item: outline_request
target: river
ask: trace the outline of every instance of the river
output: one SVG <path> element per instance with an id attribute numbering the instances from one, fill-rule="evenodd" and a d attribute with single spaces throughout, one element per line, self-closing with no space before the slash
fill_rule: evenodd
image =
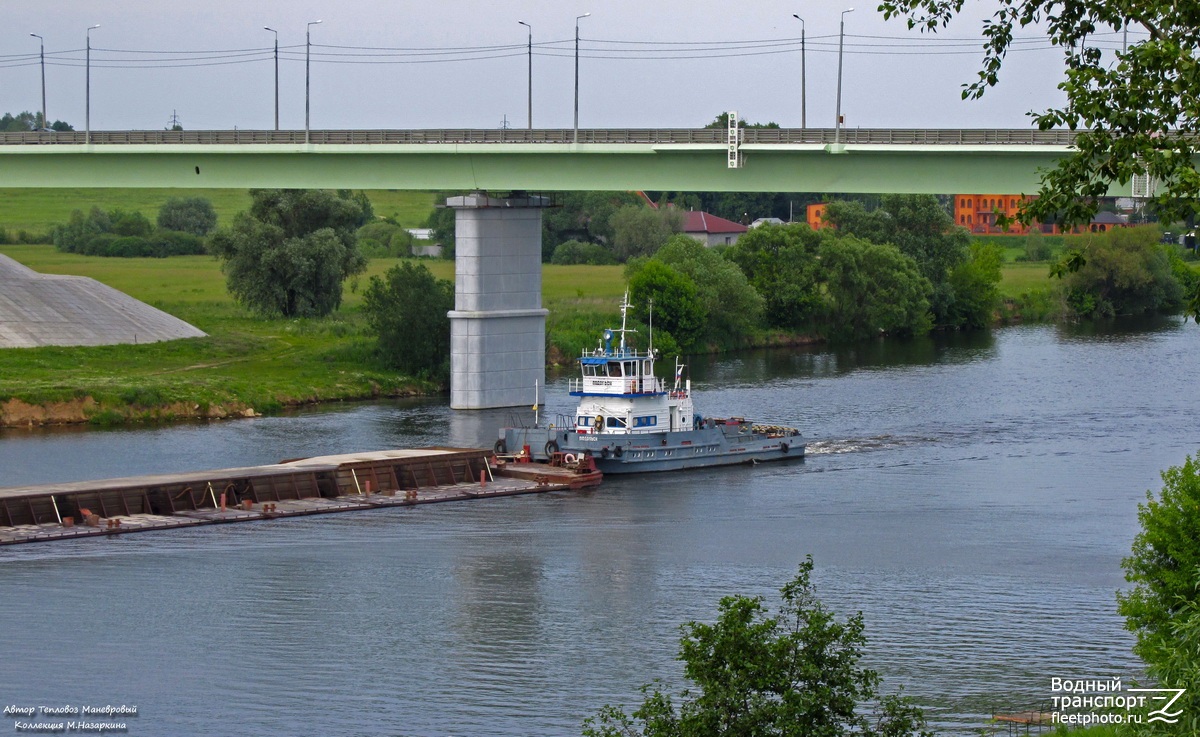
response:
<path id="1" fill-rule="evenodd" d="M 1199 328 L 1174 319 L 1095 327 L 1017 326 L 984 333 L 827 349 L 768 351 L 692 362 L 698 409 L 707 416 L 739 415 L 801 426 L 810 444 L 805 462 L 606 480 L 601 489 L 0 548 L 0 700 L 6 705 L 138 705 L 138 717 L 126 719 L 130 735 L 571 735 L 603 703 L 636 704 L 638 686 L 657 677 L 680 686 L 679 623 L 712 618 L 718 598 L 731 593 L 772 595 L 812 553 L 819 595 L 836 612 L 865 614 L 868 664 L 882 673 L 887 692 L 904 686 L 943 734 L 973 734 L 990 715 L 1049 699 L 1051 678 L 1133 677 L 1139 670 L 1113 602 L 1145 492 L 1160 487 L 1159 472 L 1200 449 Z M 437 399 L 330 406 L 283 416 L 158 428 L 0 431 L 0 468 L 8 485 L 252 464 L 333 452 L 445 443 L 489 446 L 513 410 L 459 413 Z M 547 412 L 569 409 L 564 378 L 549 385 Z"/>

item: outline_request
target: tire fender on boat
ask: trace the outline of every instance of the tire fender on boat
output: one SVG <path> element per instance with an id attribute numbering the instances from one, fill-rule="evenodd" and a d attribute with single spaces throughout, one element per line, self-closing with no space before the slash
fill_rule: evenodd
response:
<path id="1" fill-rule="evenodd" d="M 610 454 L 608 447 L 601 448 L 600 454 L 603 459 L 607 459 Z"/>
<path id="2" fill-rule="evenodd" d="M 497 440 L 494 446 L 494 453 L 499 456 L 507 454 L 507 447 L 505 439 L 501 439 Z"/>
<path id="3" fill-rule="evenodd" d="M 617 458 L 621 458 L 623 454 L 623 449 L 621 446 L 617 446 L 614 450 L 614 456 Z"/>
<path id="4" fill-rule="evenodd" d="M 789 447 L 788 443 L 784 442 L 785 443 L 781 443 L 780 447 L 781 451 L 785 454 L 789 452 Z"/>
<path id="5" fill-rule="evenodd" d="M 551 457 L 559 451 L 559 447 L 556 441 L 551 440 L 546 443 L 544 449 L 547 457 Z"/>

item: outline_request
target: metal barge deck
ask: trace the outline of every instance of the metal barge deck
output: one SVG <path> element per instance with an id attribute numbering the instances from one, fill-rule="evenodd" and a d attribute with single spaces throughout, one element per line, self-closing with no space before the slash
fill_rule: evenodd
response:
<path id="1" fill-rule="evenodd" d="M 0 489 L 0 545 L 101 536 L 151 530 L 246 521 L 584 488 L 599 485 L 602 476 L 590 466 L 571 468 L 535 463 L 506 464 L 496 461 L 490 449 L 422 448 L 315 457 L 262 466 Z"/>

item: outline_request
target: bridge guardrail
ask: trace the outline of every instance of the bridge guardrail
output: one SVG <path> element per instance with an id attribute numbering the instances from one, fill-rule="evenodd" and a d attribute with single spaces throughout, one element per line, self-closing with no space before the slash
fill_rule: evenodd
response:
<path id="1" fill-rule="evenodd" d="M 307 135 L 312 144 L 484 144 L 499 143 L 570 144 L 576 139 L 573 129 L 425 129 L 421 130 L 314 130 Z M 1077 132 L 1068 130 L 986 129 L 856 129 L 841 130 L 837 137 L 843 144 L 1028 145 L 1071 145 Z M 90 135 L 92 145 L 137 144 L 161 145 L 172 144 L 213 145 L 266 144 L 304 144 L 306 137 L 304 130 L 149 131 L 93 131 Z M 588 144 L 725 144 L 726 131 L 722 129 L 583 129 L 578 131 L 578 142 Z M 833 144 L 835 137 L 834 129 L 781 129 L 749 128 L 744 130 L 743 144 Z M 55 132 L 0 132 L 0 145 L 85 144 L 88 134 L 80 131 Z"/>

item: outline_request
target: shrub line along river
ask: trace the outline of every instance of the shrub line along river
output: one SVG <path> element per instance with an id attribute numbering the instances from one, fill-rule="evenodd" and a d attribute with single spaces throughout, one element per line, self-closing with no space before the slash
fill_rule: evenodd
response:
<path id="1" fill-rule="evenodd" d="M 614 479 L 595 490 L 0 549 L 0 698 L 7 704 L 138 704 L 128 734 L 568 735 L 604 702 L 634 703 L 638 686 L 658 676 L 679 684 L 678 624 L 692 618 L 712 619 L 717 599 L 729 593 L 771 594 L 811 552 L 822 599 L 840 613 L 864 611 L 870 659 L 891 691 L 903 684 L 946 734 L 970 734 L 992 713 L 1048 699 L 1051 679 L 1136 675 L 1138 666 L 1113 602 L 1146 489 L 1159 489 L 1158 472 L 1200 449 L 1200 394 L 1195 388 L 1200 329 L 1174 319 L 1093 327 L 1026 326 L 911 341 L 756 352 L 692 361 L 698 408 L 706 416 L 737 415 L 801 426 L 811 445 L 804 463 Z M 446 443 L 487 446 L 515 411 L 454 412 L 438 397 L 319 408 L 282 416 L 158 428 L 9 430 L 0 432 L 0 468 L 6 485 L 245 465 L 335 452 Z M 554 381 L 545 400 L 551 415 L 571 409 L 564 380 Z"/>

